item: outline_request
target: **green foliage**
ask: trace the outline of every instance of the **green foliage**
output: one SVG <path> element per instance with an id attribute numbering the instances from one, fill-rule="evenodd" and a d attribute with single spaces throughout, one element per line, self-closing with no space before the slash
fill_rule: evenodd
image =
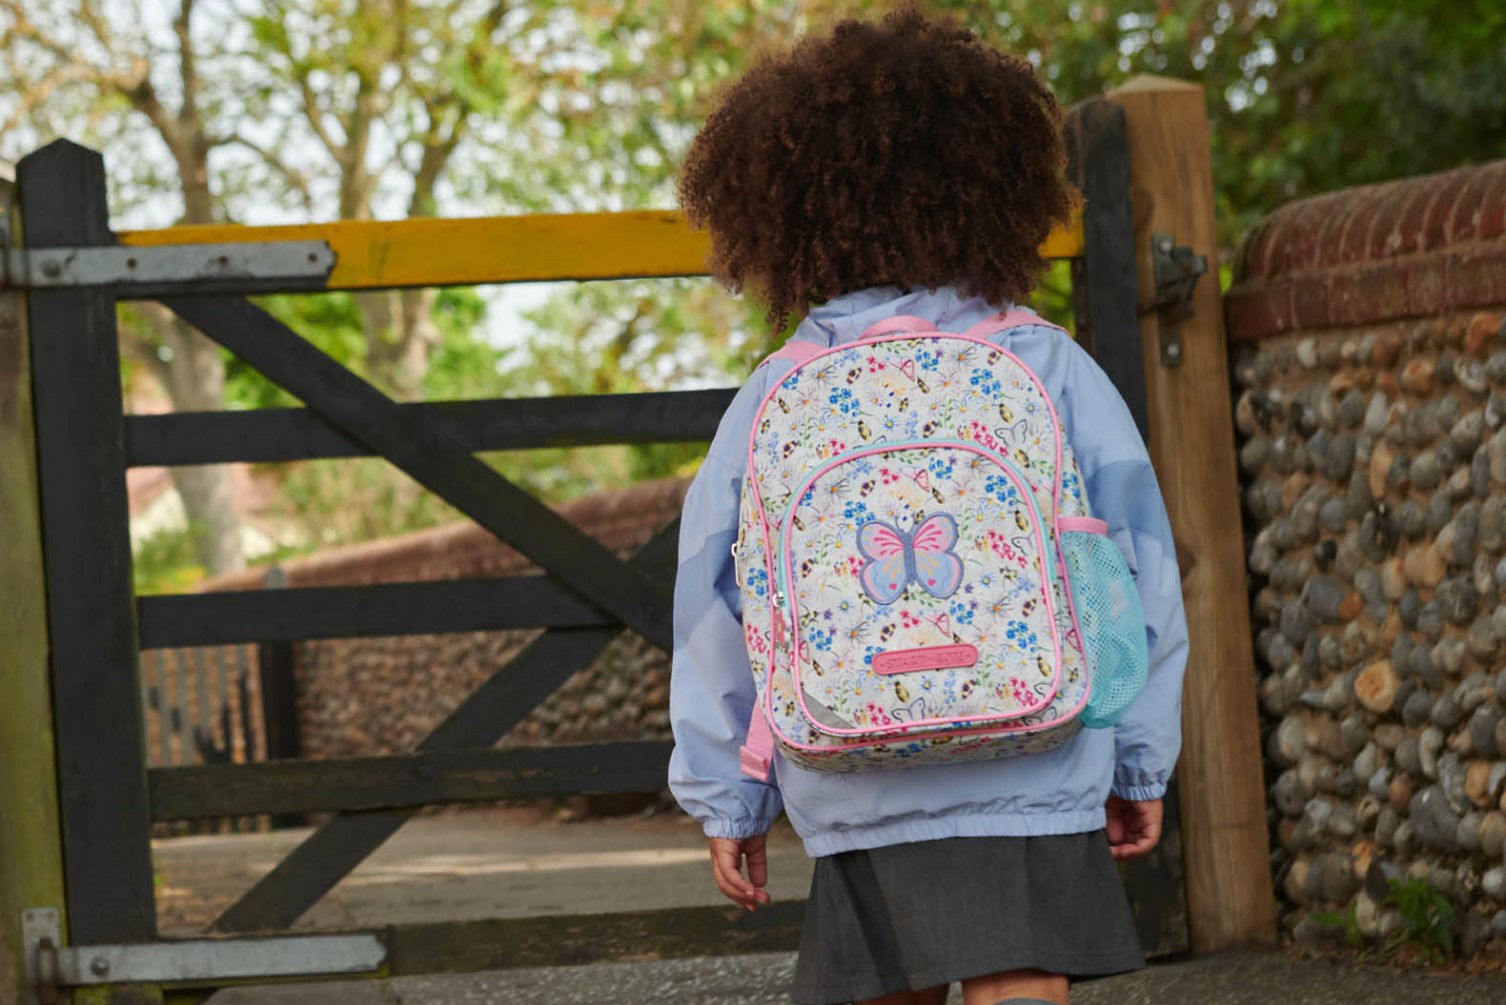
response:
<path id="1" fill-rule="evenodd" d="M 364 369 L 365 335 L 361 318 L 351 295 L 343 292 L 330 293 L 268 296 L 257 300 L 262 307 L 338 362 L 360 373 Z M 268 381 L 257 371 L 225 351 L 226 377 L 226 407 L 233 409 L 293 407 L 299 403 L 284 390 Z"/>
<path id="2" fill-rule="evenodd" d="M 1314 922 L 1325 927 L 1340 929 L 1349 945 L 1356 949 L 1365 949 L 1367 941 L 1357 922 L 1358 901 L 1351 901 L 1347 911 L 1314 912 L 1309 916 Z"/>
<path id="3" fill-rule="evenodd" d="M 1449 899 L 1421 877 L 1410 877 L 1404 880 L 1392 880 L 1385 904 L 1395 908 L 1401 916 L 1405 927 L 1392 938 L 1385 948 L 1389 954 L 1404 946 L 1410 947 L 1428 963 L 1441 963 L 1454 956 L 1456 951 L 1454 908 Z"/>
<path id="4" fill-rule="evenodd" d="M 1422 962 L 1429 964 L 1443 963 L 1456 955 L 1455 911 L 1450 899 L 1420 877 L 1409 877 L 1403 880 L 1391 879 L 1383 906 L 1396 909 L 1404 925 L 1380 949 L 1387 957 L 1408 949 Z M 1357 898 L 1343 911 L 1312 912 L 1310 919 L 1317 924 L 1341 932 L 1349 946 L 1364 952 L 1370 948 L 1370 942 L 1357 924 L 1358 902 Z"/>
<path id="5" fill-rule="evenodd" d="M 346 545 L 431 527 L 461 519 L 455 510 L 379 458 L 303 462 L 281 468 L 281 505 L 308 530 L 310 549 Z"/>
<path id="6" fill-rule="evenodd" d="M 198 560 L 195 533 L 191 528 L 161 530 L 141 541 L 135 550 L 132 569 L 136 595 L 183 593 L 203 578 L 204 571 Z"/>
<path id="7" fill-rule="evenodd" d="M 545 0 L 516 6 L 483 0 L 251 0 L 243 5 L 201 0 L 196 46 L 196 113 L 205 122 L 217 216 L 229 219 L 559 211 L 670 207 L 677 163 L 720 88 L 764 52 L 847 13 L 876 14 L 893 5 L 879 0 Z M 1147 72 L 1195 80 L 1207 89 L 1222 245 L 1230 251 L 1248 226 L 1287 200 L 1341 187 L 1506 156 L 1506 5 L 1483 0 L 1000 0 L 932 0 L 998 44 L 1031 59 L 1068 105 Z M 526 345 L 503 353 L 483 340 L 484 302 L 470 290 L 437 294 L 429 318 L 438 332 L 420 391 L 428 399 L 614 392 L 729 384 L 780 341 L 751 301 L 729 297 L 705 280 L 577 285 L 528 315 Z M 189 79 L 126 12 L 83 0 L 0 0 L 0 32 L 26 22 L 0 51 L 1 153 L 14 157 L 62 132 L 109 150 L 114 204 L 141 226 L 175 217 L 183 181 L 148 100 L 179 98 Z M 285 470 L 289 495 L 320 540 L 389 532 L 444 518 L 447 510 L 376 462 L 335 462 Z M 490 458 L 499 468 L 550 498 L 688 470 L 698 446 L 664 446 L 530 452 Z M 265 305 L 337 360 L 373 378 L 371 300 L 329 295 L 263 298 Z M 227 407 L 284 407 L 295 402 L 245 366 L 227 358 Z M 1071 320 L 1069 269 L 1059 262 L 1042 279 L 1031 304 L 1058 323 Z M 162 362 L 151 326 L 127 315 L 136 350 L 127 380 Z"/>

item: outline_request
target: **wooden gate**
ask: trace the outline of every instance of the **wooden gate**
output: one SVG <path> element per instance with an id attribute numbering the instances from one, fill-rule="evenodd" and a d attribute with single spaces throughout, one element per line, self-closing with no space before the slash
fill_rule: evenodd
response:
<path id="1" fill-rule="evenodd" d="M 18 824 L 41 873 L 22 883 L 0 874 L 0 898 L 28 909 L 15 936 L 36 1001 L 60 989 L 86 989 L 91 1002 L 190 1000 L 226 983 L 289 976 L 378 975 L 595 960 L 630 954 L 682 955 L 793 948 L 803 904 L 782 902 L 750 916 L 719 908 L 394 927 L 379 932 L 253 939 L 226 936 L 283 932 L 424 805 L 662 789 L 670 745 L 658 741 L 496 752 L 496 741 L 626 629 L 668 650 L 677 523 L 665 527 L 628 559 L 618 558 L 475 457 L 478 450 L 709 440 L 732 391 L 398 405 L 248 300 L 243 294 L 701 274 L 707 247 L 670 212 L 258 228 L 213 227 L 116 234 L 108 229 L 103 158 L 62 141 L 21 162 L 10 223 L 10 282 L 27 296 L 11 331 L 30 330 L 0 368 L 11 416 L 0 409 L 0 450 L 16 450 L 34 432 L 37 463 L 31 503 L 2 500 L 9 596 L 46 592 L 45 623 L 35 603 L 4 655 L 23 671 L 2 686 L 14 704 L 51 708 L 10 750 L 56 751 L 57 770 L 23 778 L 45 805 Z M 281 461 L 380 455 L 547 571 L 541 576 L 134 598 L 123 473 L 132 466 Z M 304 639 L 543 627 L 543 631 L 405 757 L 148 767 L 138 656 L 142 650 L 280 643 Z M 1074 110 L 1070 129 L 1087 206 L 1084 222 L 1051 236 L 1048 255 L 1072 260 L 1079 332 L 1123 392 L 1144 432 L 1150 430 L 1125 113 L 1105 99 Z M 212 924 L 212 941 L 157 940 L 150 839 L 154 822 L 316 812 L 335 814 Z M 128 417 L 122 414 L 115 308 L 119 299 L 155 299 L 307 405 L 302 409 Z M 1188 947 L 1180 841 L 1174 802 L 1162 851 L 1126 873 L 1145 943 L 1153 953 Z M 14 542 L 41 515 L 41 550 Z M 24 780 L 0 764 L 0 796 Z"/>

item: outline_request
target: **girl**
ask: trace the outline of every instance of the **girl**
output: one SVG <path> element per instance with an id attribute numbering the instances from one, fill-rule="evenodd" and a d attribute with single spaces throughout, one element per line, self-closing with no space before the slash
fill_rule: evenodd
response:
<path id="1" fill-rule="evenodd" d="M 1150 646 L 1149 684 L 1123 721 L 1114 729 L 1086 730 L 1049 752 L 981 762 L 853 774 L 808 771 L 778 759 L 767 785 L 741 775 L 739 758 L 755 693 L 740 623 L 741 605 L 732 555 L 753 412 L 791 363 L 778 359 L 759 369 L 729 410 L 685 503 L 676 596 L 671 715 L 676 741 L 669 779 L 676 798 L 705 827 L 717 887 L 750 911 L 768 900 L 765 833 L 784 810 L 816 861 L 793 991 L 797 1003 L 937 1003 L 960 980 L 967 1005 L 1067 1001 L 1069 980 L 1135 970 L 1144 961 L 1114 862 L 1150 851 L 1161 833 L 1162 798 L 1179 749 L 1179 706 L 1187 636 L 1170 527 L 1144 447 L 1122 398 L 1091 358 L 1055 328 L 1025 325 L 994 337 L 1040 376 L 1077 458 L 1094 515 L 1104 520 L 1137 578 Z M 1060 107 L 1026 63 L 989 49 L 967 30 L 907 6 L 876 24 L 848 21 L 756 66 L 730 89 L 691 146 L 680 189 L 687 216 L 713 238 L 713 271 L 733 290 L 747 289 L 766 301 L 776 330 L 794 313 L 807 312 L 792 338 L 828 348 L 853 340 L 876 322 L 898 315 L 920 316 L 944 332 L 961 332 L 1024 297 L 1044 263 L 1037 251 L 1054 224 L 1067 220 L 1076 196 L 1065 181 Z"/>

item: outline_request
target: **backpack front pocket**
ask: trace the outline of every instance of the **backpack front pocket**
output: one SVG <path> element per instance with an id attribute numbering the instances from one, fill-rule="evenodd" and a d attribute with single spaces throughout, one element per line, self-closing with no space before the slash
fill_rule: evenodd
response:
<path id="1" fill-rule="evenodd" d="M 1147 634 L 1138 588 L 1120 550 L 1107 535 L 1107 525 L 1101 521 L 1084 518 L 1062 518 L 1060 539 L 1076 625 L 1091 680 L 1088 702 L 1080 717 L 1087 728 L 1107 728 L 1117 724 L 1145 686 L 1148 670 Z"/>
<path id="2" fill-rule="evenodd" d="M 791 666 L 795 696 L 805 719 L 821 732 L 836 737 L 880 736 L 921 731 L 975 728 L 1022 718 L 1044 707 L 1055 697 L 1060 673 L 1060 639 L 1049 585 L 1055 574 L 1053 558 L 1029 483 L 1011 461 L 968 442 L 932 440 L 839 452 L 813 473 L 796 494 L 781 534 L 777 562 L 794 643 Z"/>

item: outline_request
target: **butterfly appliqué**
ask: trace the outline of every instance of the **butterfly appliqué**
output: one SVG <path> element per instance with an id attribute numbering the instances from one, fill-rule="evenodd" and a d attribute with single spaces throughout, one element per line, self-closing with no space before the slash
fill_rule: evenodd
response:
<path id="1" fill-rule="evenodd" d="M 860 571 L 860 580 L 864 590 L 877 604 L 886 605 L 898 599 L 912 582 L 936 598 L 948 598 L 960 587 L 964 569 L 963 562 L 953 551 L 959 537 L 956 522 L 948 513 L 937 513 L 926 518 L 910 533 L 882 520 L 874 520 L 858 528 L 857 547 L 865 561 Z"/>

